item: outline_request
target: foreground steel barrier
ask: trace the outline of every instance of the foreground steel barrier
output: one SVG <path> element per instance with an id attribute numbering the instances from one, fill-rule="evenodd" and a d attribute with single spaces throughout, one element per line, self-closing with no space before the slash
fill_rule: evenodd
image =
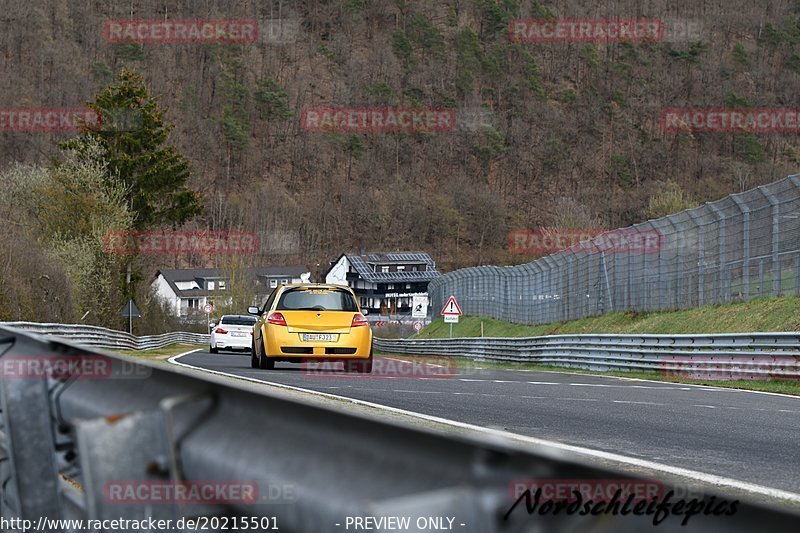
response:
<path id="1" fill-rule="evenodd" d="M 355 518 L 407 517 L 412 525 L 403 531 L 455 530 L 469 532 L 522 531 L 642 531 L 653 527 L 653 516 L 602 514 L 528 514 L 524 501 L 515 508 L 511 488 L 521 481 L 607 484 L 613 482 L 659 484 L 665 493 L 673 489 L 672 504 L 682 498 L 715 511 L 723 501 L 735 512 L 732 517 L 703 512 L 691 517 L 687 528 L 680 525 L 683 515 L 665 517 L 656 531 L 747 531 L 767 525 L 771 531 L 792 531 L 800 521 L 800 516 L 791 511 L 739 500 L 731 495 L 644 476 L 589 463 L 581 456 L 548 447 L 525 446 L 494 436 L 456 435 L 347 412 L 348 403 L 325 407 L 286 398 L 272 389 L 166 364 L 95 352 L 55 338 L 36 337 L 18 330 L 0 328 L 0 397 L 2 401 L 0 522 L 6 530 L 30 531 L 143 530 L 124 520 L 164 520 L 149 530 L 208 530 L 251 529 L 297 532 L 355 531 Z M 81 524 L 50 522 L 58 520 L 85 520 Z M 183 496 L 170 499 L 163 494 L 175 494 L 183 487 Z M 368 531 L 399 530 L 374 525 Z M 207 487 L 228 489 L 204 494 Z M 186 518 L 199 520 L 187 528 Z"/>
<path id="2" fill-rule="evenodd" d="M 136 336 L 129 333 L 97 326 L 81 324 L 67 324 L 24 322 L 0 322 L 0 327 L 6 327 L 25 330 L 34 333 L 58 336 L 86 346 L 92 346 L 100 348 L 135 350 L 145 350 L 161 348 L 175 343 L 188 344 L 208 344 L 210 340 L 210 335 L 206 334 L 187 332 L 171 332 L 158 335 L 144 336 Z"/>
<path id="3" fill-rule="evenodd" d="M 800 378 L 800 333 L 750 333 L 691 335 L 563 335 L 511 338 L 474 337 L 433 339 L 375 339 L 375 347 L 386 354 L 462 356 L 479 360 L 520 362 L 601 371 L 654 371 L 669 374 L 684 374 L 722 378 L 750 377 L 779 378 Z"/>

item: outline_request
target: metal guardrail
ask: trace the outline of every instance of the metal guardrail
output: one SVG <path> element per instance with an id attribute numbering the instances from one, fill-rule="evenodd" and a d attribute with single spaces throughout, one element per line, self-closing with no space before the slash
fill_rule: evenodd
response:
<path id="1" fill-rule="evenodd" d="M 655 371 L 670 374 L 685 374 L 719 377 L 775 377 L 800 378 L 800 333 L 736 333 L 700 335 L 561 335 L 534 337 L 502 338 L 478 337 L 431 339 L 375 339 L 375 347 L 387 354 L 461 356 L 479 360 L 521 362 L 600 371 L 610 370 L 627 371 Z"/>
<path id="2" fill-rule="evenodd" d="M 187 332 L 171 332 L 158 335 L 144 336 L 136 336 L 129 333 L 97 326 L 81 324 L 67 324 L 24 322 L 0 322 L 0 326 L 25 330 L 33 333 L 58 336 L 86 346 L 110 349 L 145 350 L 161 348 L 175 343 L 188 344 L 208 344 L 210 340 L 210 335 L 206 334 Z"/>
<path id="3" fill-rule="evenodd" d="M 266 518 L 282 531 L 311 533 L 349 530 L 348 517 L 408 516 L 413 525 L 405 531 L 419 531 L 417 518 L 454 517 L 452 530 L 484 533 L 540 530 L 557 531 L 642 531 L 652 526 L 653 515 L 527 514 L 524 502 L 508 515 L 513 502 L 510 487 L 521 480 L 559 480 L 603 483 L 612 480 L 642 481 L 642 470 L 635 474 L 591 463 L 576 453 L 542 446 L 529 448 L 502 438 L 448 433 L 350 412 L 344 404 L 333 407 L 288 398 L 267 388 L 180 367 L 118 355 L 103 355 L 53 337 L 38 337 L 16 330 L 0 328 L 0 397 L 2 408 L 0 439 L 0 517 L 30 520 L 41 531 L 78 530 L 38 520 L 43 519 L 140 520 L 149 518 L 174 521 L 161 530 L 180 530 L 176 521 L 184 517 Z M 161 505 L 135 498 L 119 500 L 109 488 L 121 483 L 197 486 L 220 480 L 246 482 L 257 487 L 256 498 Z M 741 500 L 733 517 L 702 513 L 692 516 L 689 528 L 681 527 L 681 517 L 667 517 L 656 531 L 751 531 L 769 524 L 770 531 L 792 531 L 800 519 L 793 511 Z M 101 375 L 11 375 L 8 369 L 19 369 L 21 362 L 87 361 L 101 359 L 109 370 Z M 695 501 L 709 506 L 736 499 L 717 491 L 692 489 Z M 109 521 L 96 530 L 118 530 Z M 666 482 L 665 489 L 686 490 Z"/>

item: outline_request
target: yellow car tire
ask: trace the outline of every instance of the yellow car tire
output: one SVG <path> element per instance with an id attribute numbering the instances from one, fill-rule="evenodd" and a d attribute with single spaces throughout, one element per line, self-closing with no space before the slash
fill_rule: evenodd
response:
<path id="1" fill-rule="evenodd" d="M 263 342 L 259 342 L 258 351 L 258 360 L 259 368 L 263 370 L 274 370 L 275 366 L 275 361 L 267 357 L 266 352 L 263 345 Z"/>

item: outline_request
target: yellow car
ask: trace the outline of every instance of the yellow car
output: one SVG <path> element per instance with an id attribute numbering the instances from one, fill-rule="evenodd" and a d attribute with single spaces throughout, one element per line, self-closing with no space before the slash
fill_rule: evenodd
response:
<path id="1" fill-rule="evenodd" d="M 304 362 L 311 361 L 342 361 L 347 372 L 371 373 L 373 360 L 371 327 L 359 307 L 355 295 L 349 287 L 336 285 L 300 283 L 279 286 L 273 291 L 262 308 L 250 307 L 247 312 L 258 316 L 253 332 L 253 343 L 251 353 L 251 364 L 252 368 L 273 369 L 276 361 Z"/>

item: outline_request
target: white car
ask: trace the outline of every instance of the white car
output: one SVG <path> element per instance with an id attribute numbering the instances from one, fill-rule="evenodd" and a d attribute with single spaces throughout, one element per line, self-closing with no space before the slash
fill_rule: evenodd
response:
<path id="1" fill-rule="evenodd" d="M 256 317 L 248 315 L 223 315 L 218 323 L 212 330 L 210 341 L 210 353 L 217 353 L 221 350 L 250 350 L 252 343 L 252 339 L 253 327 L 256 321 Z"/>

